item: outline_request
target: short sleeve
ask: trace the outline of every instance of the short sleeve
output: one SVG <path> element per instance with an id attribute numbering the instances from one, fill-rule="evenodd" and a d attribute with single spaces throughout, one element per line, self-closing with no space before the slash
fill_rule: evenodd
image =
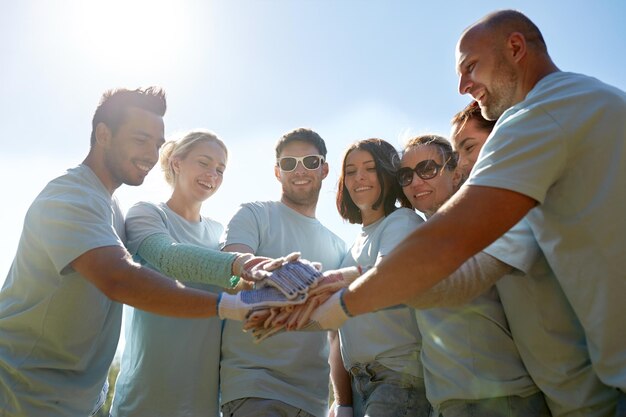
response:
<path id="1" fill-rule="evenodd" d="M 467 184 L 507 189 L 526 195 L 542 203 L 549 188 L 557 179 L 565 168 L 567 153 L 567 145 L 564 132 L 557 122 L 539 107 L 504 113 L 481 152 L 476 165 L 472 171 Z"/>
<path id="2" fill-rule="evenodd" d="M 124 246 L 123 242 L 114 227 L 121 213 L 115 212 L 111 203 L 107 204 L 103 199 L 86 196 L 69 201 L 58 198 L 40 199 L 36 201 L 28 212 L 26 224 L 32 224 L 34 232 L 38 234 L 42 246 L 59 273 L 64 274 L 71 271 L 70 264 L 80 256 L 88 251 L 99 247 L 112 246 Z"/>
<path id="3" fill-rule="evenodd" d="M 226 227 L 220 242 L 220 248 L 222 249 L 226 246 L 234 244 L 242 244 L 251 248 L 255 254 L 258 249 L 260 244 L 260 233 L 264 228 L 258 213 L 248 204 L 241 205 Z M 270 220 L 266 219 L 265 228 Z"/>
<path id="4" fill-rule="evenodd" d="M 125 224 L 127 240 L 127 247 L 130 253 L 135 255 L 144 240 L 150 236 L 159 233 L 163 233 L 170 234 L 167 228 L 165 214 L 157 205 L 149 202 L 139 202 L 130 208 L 127 214 Z"/>

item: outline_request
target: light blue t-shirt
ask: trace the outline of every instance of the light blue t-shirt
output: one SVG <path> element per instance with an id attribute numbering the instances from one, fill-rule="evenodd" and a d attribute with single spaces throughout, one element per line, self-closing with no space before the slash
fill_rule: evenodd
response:
<path id="1" fill-rule="evenodd" d="M 357 316 L 345 322 L 339 330 L 342 357 L 345 368 L 349 370 L 353 366 L 377 361 L 383 365 L 395 371 L 423 378 L 423 374 L 420 359 L 421 340 L 413 308 L 405 308 L 389 309 Z M 365 266 L 374 266 L 424 221 L 412 210 L 401 208 L 374 223 L 364 227 L 342 262 L 342 267 L 358 265 Z"/>
<path id="2" fill-rule="evenodd" d="M 509 189 L 531 197 L 540 203 L 526 217 L 536 239 L 584 330 L 594 370 L 605 384 L 626 390 L 626 327 L 624 319 L 626 315 L 626 224 L 623 220 L 626 206 L 626 93 L 590 77 L 573 73 L 555 72 L 541 79 L 523 101 L 503 113 L 481 152 L 480 157 L 468 180 L 467 184 Z"/>
<path id="3" fill-rule="evenodd" d="M 539 391 L 525 367 L 513 339 L 496 287 L 494 285 L 485 293 L 463 306 L 451 308 L 435 308 L 423 310 L 416 310 L 416 316 L 422 336 L 422 360 L 427 396 L 433 407 L 445 409 L 445 401 L 466 400 L 477 400 L 509 396 L 518 396 L 525 397 Z M 533 261 L 534 253 L 529 250 L 520 254 L 512 266 L 523 269 L 525 264 Z M 490 253 L 488 247 L 485 252 Z"/>
<path id="4" fill-rule="evenodd" d="M 26 215 L 18 250 L 0 295 L 0 416 L 89 416 L 94 407 L 108 374 L 108 370 L 115 353 L 121 325 L 122 306 L 107 297 L 87 279 L 73 270 L 70 264 L 87 251 L 104 246 L 122 246 L 125 239 L 124 220 L 116 199 L 112 197 L 97 176 L 86 165 L 79 165 L 47 184 L 31 205 Z"/>
<path id="5" fill-rule="evenodd" d="M 509 396 L 518 396 L 525 397 L 539 391 L 524 366 L 512 338 L 500 300 L 494 285 L 489 291 L 463 306 L 452 308 L 435 308 L 424 310 L 416 310 L 416 316 L 422 337 L 422 358 L 427 398 L 436 409 L 448 400 L 475 400 Z"/>
<path id="6" fill-rule="evenodd" d="M 269 338 L 258 344 L 254 343 L 251 334 L 243 332 L 241 322 L 225 320 L 222 339 L 221 384 L 222 404 L 241 398 L 254 397 L 278 400 L 304 410 L 316 416 L 324 416 L 328 408 L 329 365 L 328 358 L 329 349 L 326 332 L 285 332 Z M 223 238 L 222 247 L 231 244 L 243 244 L 249 246 L 257 256 L 278 257 L 298 250 L 306 260 L 321 262 L 325 270 L 338 268 L 346 250 L 344 242 L 316 219 L 304 216 L 279 201 L 244 203 L 228 224 Z"/>
<path id="7" fill-rule="evenodd" d="M 111 416 L 161 417 L 172 417 L 219 416 L 219 368 L 221 329 L 221 322 L 218 318 L 200 319 L 187 319 L 161 316 L 127 306 L 124 310 L 125 320 L 125 345 L 111 409 Z M 146 202 L 139 202 L 128 211 L 126 220 L 127 246 L 131 254 L 135 255 L 144 240 L 154 234 L 165 233 L 171 236 L 176 242 L 196 245 L 219 250 L 219 239 L 223 231 L 223 225 L 206 217 L 197 222 L 190 222 L 173 211 L 164 203 L 155 204 Z M 185 282 L 185 286 L 218 292 L 219 288 L 211 285 Z M 147 265 L 158 270 L 159 265 Z"/>
<path id="8" fill-rule="evenodd" d="M 506 275 L 498 281 L 496 285 L 514 340 L 529 374 L 545 395 L 547 403 L 554 417 L 564 416 L 599 417 L 613 415 L 618 394 L 616 390 L 601 383 L 592 368 L 583 330 L 546 260 L 539 248 L 527 221 L 523 219 L 509 231 L 483 251 L 503 262 L 515 267 L 520 273 Z"/>

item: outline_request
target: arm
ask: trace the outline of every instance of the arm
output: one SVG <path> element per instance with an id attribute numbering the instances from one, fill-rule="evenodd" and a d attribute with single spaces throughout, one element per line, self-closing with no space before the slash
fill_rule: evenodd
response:
<path id="1" fill-rule="evenodd" d="M 505 275 L 514 271 L 513 267 L 483 252 L 479 252 L 467 261 L 451 275 L 431 288 L 425 293 L 410 299 L 406 304 L 417 309 L 425 309 L 437 307 L 452 307 L 462 305 L 472 300 L 486 291 Z"/>
<path id="2" fill-rule="evenodd" d="M 463 262 L 495 240 L 519 221 L 537 203 L 534 199 L 509 190 L 478 186 L 464 186 L 428 221 L 410 235 L 376 266 L 354 282 L 343 294 L 343 300 L 348 311 L 352 314 L 362 314 L 405 302 L 423 293 L 459 268 Z M 390 276 L 394 277 L 393 281 L 385 278 Z"/>
<path id="3" fill-rule="evenodd" d="M 330 348 L 329 358 L 328 360 L 330 367 L 330 377 L 333 387 L 334 405 L 351 406 L 352 404 L 351 378 L 349 374 L 344 367 L 341 355 L 340 346 L 340 339 L 337 331 L 329 331 L 328 336 Z"/>
<path id="4" fill-rule="evenodd" d="M 234 274 L 233 265 L 238 255 L 225 253 L 195 245 L 176 242 L 171 236 L 165 233 L 156 233 L 144 239 L 140 245 L 137 252 L 139 256 L 167 276 L 173 277 L 184 282 L 197 282 L 216 285 L 226 288 L 232 287 L 231 278 Z"/>
<path id="5" fill-rule="evenodd" d="M 118 246 L 106 246 L 87 251 L 70 263 L 74 270 L 81 274 L 112 300 L 154 313 L 177 317 L 196 318 L 216 316 L 217 311 L 217 302 L 218 296 L 208 292 L 189 288 L 148 268 L 143 267 L 134 262 L 126 250 Z"/>

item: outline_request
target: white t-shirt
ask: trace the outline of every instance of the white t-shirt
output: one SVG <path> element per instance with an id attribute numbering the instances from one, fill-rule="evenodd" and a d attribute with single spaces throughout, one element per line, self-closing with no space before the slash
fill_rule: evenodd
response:
<path id="1" fill-rule="evenodd" d="M 241 398 L 253 397 L 279 400 L 317 416 L 324 416 L 328 409 L 328 391 L 329 375 L 328 354 L 329 350 L 326 332 L 286 332 L 271 337 L 258 344 L 254 343 L 251 334 L 242 332 L 242 322 L 225 320 L 222 339 L 221 383 L 222 395 L 222 404 Z M 278 257 L 298 250 L 304 259 L 321 262 L 325 270 L 337 269 L 346 251 L 345 243 L 316 219 L 303 216 L 279 201 L 244 203 L 228 224 L 223 238 L 222 247 L 231 244 L 243 244 L 249 246 L 257 256 Z"/>
<path id="2" fill-rule="evenodd" d="M 79 165 L 47 184 L 31 205 L 26 215 L 18 250 L 0 295 L 0 416 L 65 416 L 90 415 L 107 377 L 109 367 L 116 351 L 121 324 L 122 305 L 112 301 L 90 282 L 71 268 L 70 264 L 86 251 L 105 246 L 122 246 L 125 239 L 124 220 L 118 204 L 91 169 L 84 165 Z"/>
<path id="3" fill-rule="evenodd" d="M 504 112 L 482 150 L 479 159 L 466 184 L 509 189 L 538 200 L 539 205 L 529 212 L 526 218 L 540 247 L 584 329 L 594 370 L 605 384 L 626 390 L 626 327 L 624 319 L 626 315 L 626 224 L 623 220 L 626 205 L 626 94 L 593 78 L 573 73 L 555 72 L 541 79 L 523 101 Z"/>

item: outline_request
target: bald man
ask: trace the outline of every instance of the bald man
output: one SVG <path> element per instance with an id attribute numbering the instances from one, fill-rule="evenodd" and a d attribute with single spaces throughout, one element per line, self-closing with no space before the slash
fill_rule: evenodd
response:
<path id="1" fill-rule="evenodd" d="M 626 388 L 626 299 L 626 222 L 622 217 L 626 207 L 626 93 L 588 76 L 560 71 L 550 57 L 539 29 L 525 16 L 517 11 L 505 10 L 488 15 L 464 31 L 457 45 L 456 58 L 460 94 L 469 94 L 478 102 L 484 117 L 497 122 L 468 180 L 458 193 L 427 222 L 398 245 L 395 251 L 344 291 L 336 294 L 315 313 L 313 318 L 323 328 L 337 327 L 348 317 L 403 303 L 409 303 L 450 274 L 476 253 L 498 238 L 525 216 L 540 247 L 547 259 L 584 329 L 594 369 L 603 383 L 620 390 L 623 405 Z"/>

